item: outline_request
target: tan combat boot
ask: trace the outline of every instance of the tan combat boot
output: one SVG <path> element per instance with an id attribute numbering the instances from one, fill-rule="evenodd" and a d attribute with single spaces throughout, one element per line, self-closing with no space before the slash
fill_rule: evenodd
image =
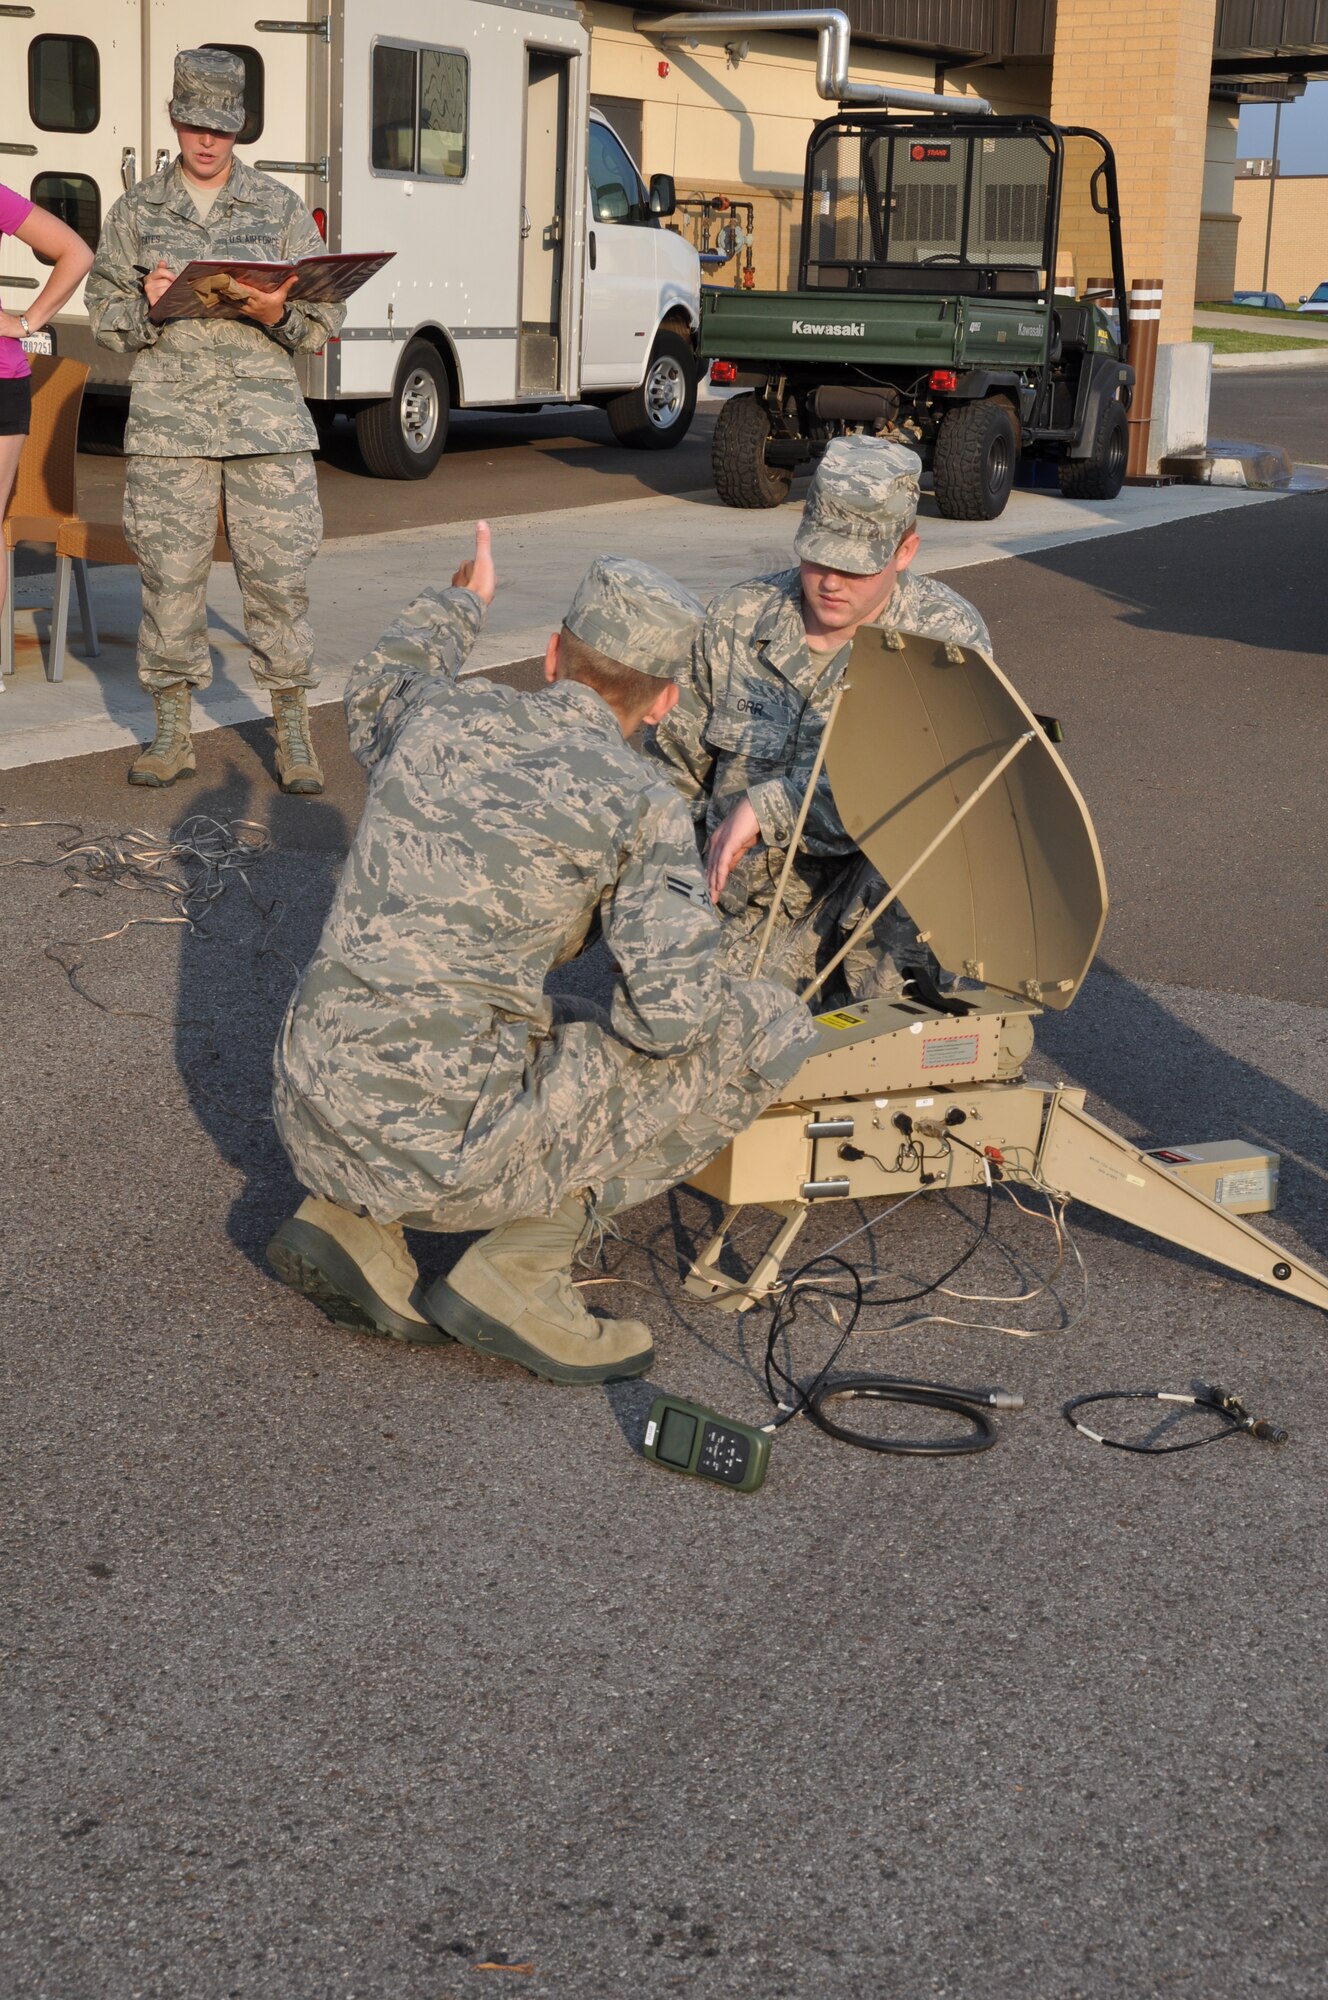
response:
<path id="1" fill-rule="evenodd" d="M 584 1202 L 570 1196 L 553 1217 L 524 1219 L 495 1229 L 464 1253 L 452 1270 L 429 1288 L 424 1303 L 431 1317 L 457 1340 L 478 1351 L 510 1358 L 546 1380 L 563 1384 L 595 1383 L 643 1375 L 655 1357 L 650 1333 L 642 1322 L 601 1320 L 588 1313 L 570 1277 L 572 1261 L 586 1222 Z"/>
<path id="2" fill-rule="evenodd" d="M 130 767 L 128 777 L 131 784 L 158 787 L 170 786 L 181 776 L 192 776 L 197 768 L 190 731 L 191 709 L 191 689 L 188 683 L 180 683 L 167 690 L 153 693 L 157 732 L 152 743 L 145 747 Z"/>
<path id="3" fill-rule="evenodd" d="M 276 761 L 281 790 L 293 794 L 318 794 L 324 789 L 324 774 L 312 744 L 305 690 L 298 688 L 272 690 L 272 705 L 276 728 Z"/>
<path id="4" fill-rule="evenodd" d="M 399 1225 L 383 1225 L 316 1196 L 309 1196 L 266 1247 L 269 1266 L 284 1282 L 314 1300 L 336 1323 L 420 1345 L 439 1345 L 446 1339 L 445 1333 L 421 1315 L 413 1300 L 420 1277 Z"/>

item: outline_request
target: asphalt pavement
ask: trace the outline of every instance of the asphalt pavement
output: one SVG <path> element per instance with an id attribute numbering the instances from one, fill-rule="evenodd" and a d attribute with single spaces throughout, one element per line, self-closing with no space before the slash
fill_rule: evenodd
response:
<path id="1" fill-rule="evenodd" d="M 658 494 L 710 491 L 710 441 L 719 404 L 703 400 L 687 438 L 673 449 L 646 453 L 618 447 L 603 413 L 589 408 L 545 411 L 536 415 L 465 412 L 453 415 L 446 453 L 429 479 L 418 482 L 381 481 L 368 476 L 358 458 L 351 421 L 341 418 L 318 462 L 319 489 L 327 540 L 378 532 L 603 504 L 613 505 Z M 1328 464 L 1328 405 L 1321 370 L 1306 367 L 1295 370 L 1221 372 L 1213 377 L 1210 435 L 1285 445 L 1295 461 Z M 113 406 L 102 404 L 84 422 L 85 448 L 78 457 L 78 491 L 82 510 L 89 519 L 120 521 L 125 466 L 116 449 L 123 427 Z M 20 575 L 51 568 L 47 551 L 24 548 L 16 553 Z"/>
<path id="2" fill-rule="evenodd" d="M 1215 371 L 1212 380 L 1209 426 L 1209 437 L 1237 439 L 1284 446 L 1295 464 L 1328 465 L 1328 376 L 1320 365 L 1309 365 L 1289 369 Z"/>
<path id="3" fill-rule="evenodd" d="M 312 947 L 363 793 L 335 710 L 316 712 L 330 786 L 320 801 L 281 798 L 263 724 L 201 738 L 198 778 L 161 797 L 123 789 L 124 752 L 4 773 L 2 853 L 59 860 L 58 833 L 13 822 L 67 816 L 92 836 L 201 816 L 259 821 L 274 841 L 196 934 L 166 924 L 79 946 L 165 905 L 130 891 L 74 892 L 61 865 L 0 871 L 10 948 L 0 974 L 7 1151 L 3 1388 L 8 1525 L 1 1989 L 27 2000 L 445 1999 L 513 1987 L 533 1996 L 1037 1996 L 1037 2000 L 1321 1994 L 1324 1987 L 1324 1317 L 1089 1213 L 1074 1220 L 1090 1284 L 1026 1309 L 1041 1339 L 923 1324 L 853 1342 L 855 1364 L 1025 1392 L 995 1451 L 960 1462 L 879 1459 L 795 1425 L 776 1439 L 767 1487 L 749 1499 L 675 1479 L 638 1456 L 645 1408 L 662 1386 L 759 1422 L 766 1315 L 725 1320 L 682 1293 L 679 1265 L 714 1223 L 713 1204 L 686 1190 L 625 1217 L 598 1300 L 649 1318 L 660 1355 L 651 1384 L 566 1392 L 451 1347 L 419 1352 L 339 1331 L 264 1273 L 261 1246 L 299 1195 L 264 1113 L 270 1048 L 294 971 Z M 1072 1011 L 1040 1022 L 1034 1073 L 1084 1083 L 1100 1116 L 1143 1143 L 1236 1136 L 1283 1151 L 1283 1200 L 1268 1228 L 1328 1267 L 1321 580 L 1327 500 L 1312 495 L 968 569 L 960 580 L 1032 705 L 1057 714 L 1101 838 L 1114 905 L 1098 966 Z M 1065 1396 L 1106 1386 L 1183 1388 L 1218 1378 L 1292 1432 L 1281 1450 L 1244 1438 L 1153 1461 L 1094 1447 L 1060 1418 Z M 876 1236 L 878 1261 L 903 1291 L 937 1276 L 972 1238 L 979 1200 L 915 1202 Z M 996 1234 L 1011 1256 L 1045 1269 L 1052 1232 L 999 1203 Z M 964 1270 L 973 1294 L 1017 1290 L 1017 1268 L 988 1246 Z M 866 1218 L 838 1206 L 815 1215 L 808 1255 Z M 795 1334 L 797 1366 L 811 1372 L 827 1334 L 809 1321 Z M 448 1264 L 458 1240 L 415 1238 L 426 1273 Z M 944 1301 L 953 1318 L 1016 1310 Z"/>
<path id="4" fill-rule="evenodd" d="M 618 445 L 603 412 L 584 406 L 533 413 L 458 412 L 452 416 L 445 453 L 432 474 L 423 481 L 386 481 L 370 477 L 359 458 L 352 420 L 339 417 L 317 460 L 320 502 L 328 541 L 390 529 L 398 531 L 471 519 L 621 503 L 657 494 L 673 494 L 710 488 L 710 442 L 719 403 L 702 401 L 687 437 L 669 449 L 640 451 Z M 119 454 L 123 409 L 104 400 L 85 418 L 77 471 L 80 507 L 88 519 L 120 521 L 125 464 Z M 51 567 L 45 551 L 23 550 L 19 573 Z"/>

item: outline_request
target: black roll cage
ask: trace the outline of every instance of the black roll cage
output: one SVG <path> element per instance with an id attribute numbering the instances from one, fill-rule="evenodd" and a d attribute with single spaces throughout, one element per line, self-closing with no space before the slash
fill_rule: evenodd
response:
<path id="1" fill-rule="evenodd" d="M 1089 178 L 1089 195 L 1093 209 L 1107 219 L 1111 246 L 1112 278 L 1122 354 L 1129 348 L 1129 320 L 1121 241 L 1119 201 L 1114 153 L 1105 136 L 1090 127 L 1059 127 L 1039 114 L 984 115 L 937 113 L 904 116 L 886 111 L 840 112 L 817 123 L 809 137 L 805 162 L 798 290 L 809 290 L 810 247 L 813 242 L 813 158 L 825 136 L 835 131 L 934 142 L 939 138 L 969 139 L 1005 136 L 1036 138 L 1052 159 L 1044 227 L 1042 267 L 1047 279 L 1038 294 L 1039 302 L 1054 306 L 1056 251 L 1059 241 L 1066 138 L 1086 138 L 1101 147 L 1102 159 Z M 857 258 L 843 261 L 861 269 L 916 271 L 927 267 L 888 260 Z M 973 177 L 973 156 L 970 151 L 964 182 L 964 207 L 960 241 L 967 245 Z"/>

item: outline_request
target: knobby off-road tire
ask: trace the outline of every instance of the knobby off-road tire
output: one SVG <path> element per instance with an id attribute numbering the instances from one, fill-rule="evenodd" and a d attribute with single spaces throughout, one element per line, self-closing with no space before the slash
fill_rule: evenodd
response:
<path id="1" fill-rule="evenodd" d="M 953 406 L 941 423 L 933 460 L 933 487 L 939 510 L 945 518 L 968 520 L 994 519 L 1002 513 L 1011 492 L 1018 453 L 1018 437 L 1014 414 L 1005 401 L 992 399 Z"/>
<path id="2" fill-rule="evenodd" d="M 1063 460 L 1059 467 L 1059 480 L 1062 493 L 1068 497 L 1092 500 L 1111 500 L 1119 495 L 1125 479 L 1129 448 L 1127 419 L 1125 409 L 1120 402 L 1113 400 L 1103 405 L 1098 418 L 1091 457 L 1080 460 Z"/>
<path id="3" fill-rule="evenodd" d="M 755 394 L 747 393 L 728 400 L 719 414 L 712 445 L 712 474 L 717 493 L 726 505 L 743 508 L 772 508 L 787 499 L 792 483 L 792 467 L 770 467 L 765 462 L 765 447 L 772 434 L 771 419 L 765 406 Z"/>
<path id="4" fill-rule="evenodd" d="M 658 334 L 643 383 L 635 390 L 608 403 L 607 414 L 617 442 L 631 448 L 651 450 L 669 449 L 680 443 L 690 427 L 697 399 L 697 363 L 689 340 L 667 327 Z"/>
<path id="5" fill-rule="evenodd" d="M 433 471 L 444 449 L 450 414 L 450 395 L 446 368 L 437 350 L 426 340 L 416 339 L 407 344 L 390 397 L 361 409 L 356 416 L 356 440 L 367 470 L 376 477 L 400 480 L 426 478 Z"/>

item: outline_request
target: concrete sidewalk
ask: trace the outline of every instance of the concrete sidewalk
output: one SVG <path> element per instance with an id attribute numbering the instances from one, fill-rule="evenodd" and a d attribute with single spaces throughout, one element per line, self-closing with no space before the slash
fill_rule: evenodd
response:
<path id="1" fill-rule="evenodd" d="M 671 571 L 703 597 L 736 581 L 788 565 L 801 505 L 797 500 L 769 512 L 733 511 L 708 493 L 508 517 L 494 527 L 501 589 L 471 664 L 476 671 L 539 655 L 576 580 L 597 552 L 644 556 Z M 92 591 L 103 650 L 95 661 L 87 659 L 75 606 L 63 683 L 45 680 L 52 578 L 20 578 L 16 585 L 16 670 L 0 699 L 0 769 L 145 742 L 151 735 L 151 704 L 137 684 L 133 655 L 140 600 L 137 570 L 103 567 L 92 574 Z M 399 608 L 425 587 L 446 585 L 470 546 L 470 529 L 452 525 L 326 543 L 311 575 L 312 616 L 322 652 L 323 678 L 314 701 L 338 700 L 349 668 L 373 644 Z M 1016 491 L 998 521 L 968 524 L 941 520 L 930 497 L 924 500 L 922 571 L 938 573 L 1272 500 L 1282 495 L 1185 487 L 1128 490 L 1112 503 L 1067 502 L 1057 493 Z M 194 706 L 198 729 L 230 725 L 268 712 L 250 678 L 238 587 L 231 567 L 213 569 L 208 601 L 215 681 Z"/>

